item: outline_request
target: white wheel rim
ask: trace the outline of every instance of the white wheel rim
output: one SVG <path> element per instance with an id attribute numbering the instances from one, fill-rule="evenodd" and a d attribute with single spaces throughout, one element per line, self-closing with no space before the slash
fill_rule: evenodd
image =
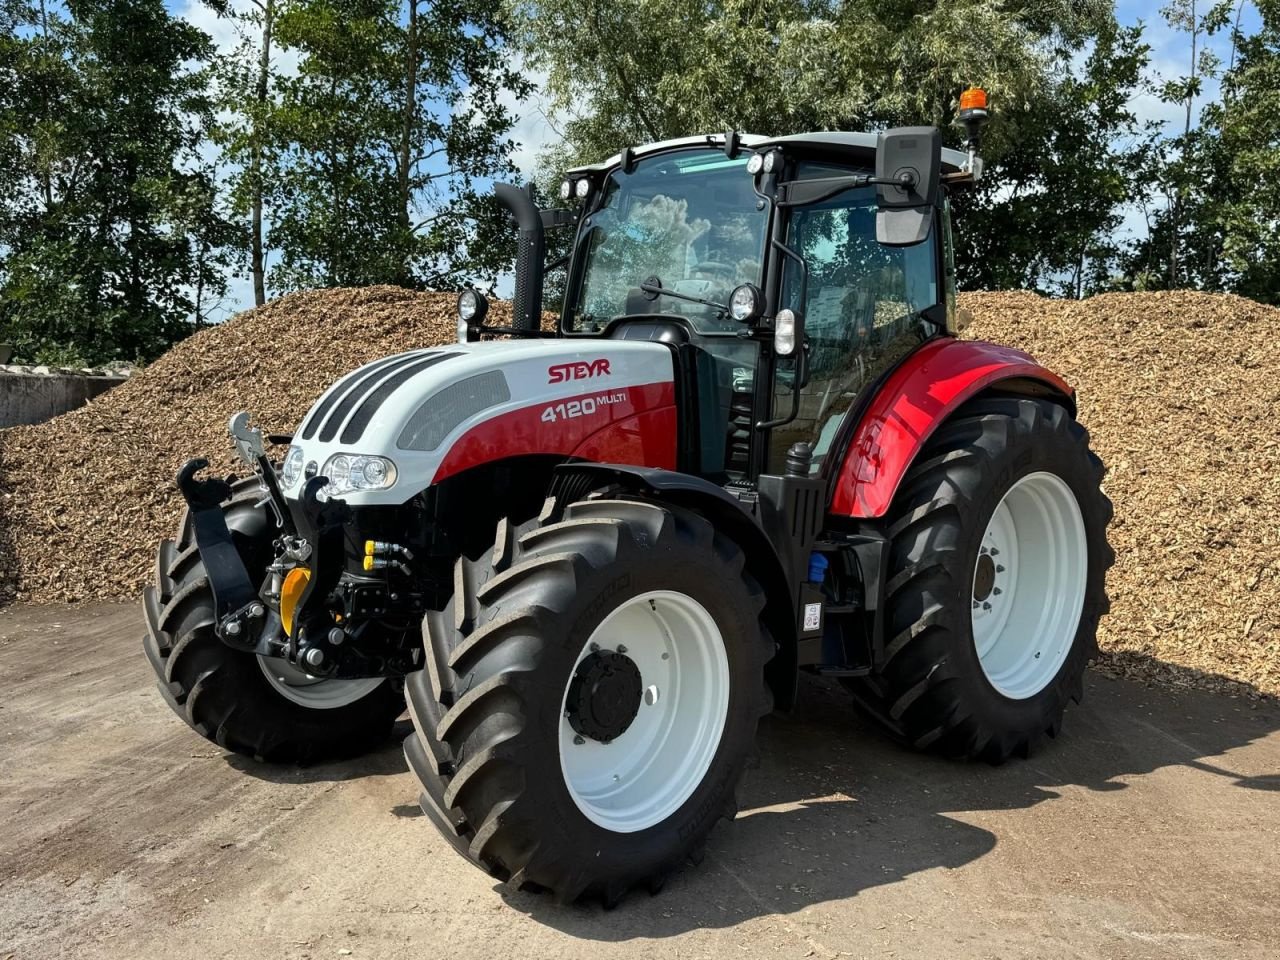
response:
<path id="1" fill-rule="evenodd" d="M 653 591 L 632 598 L 613 610 L 592 634 L 575 661 L 574 670 L 597 650 L 619 652 L 632 659 L 639 671 L 643 696 L 635 718 L 621 735 L 607 744 L 577 734 L 568 718 L 568 699 L 574 671 L 565 686 L 559 721 L 560 766 L 568 791 L 583 814 L 599 826 L 620 833 L 636 832 L 660 823 L 679 809 L 702 782 L 714 758 L 724 730 L 730 693 L 729 667 L 723 637 L 712 615 L 695 599 L 676 591 Z"/>
<path id="2" fill-rule="evenodd" d="M 1008 490 L 995 509 L 984 534 L 974 568 L 971 610 L 972 636 L 983 672 L 996 691 L 1011 699 L 1025 699 L 1038 694 L 1057 676 L 1073 645 L 1083 609 L 1087 571 L 1087 536 L 1079 505 L 1069 486 L 1055 474 L 1039 471 L 1022 477 Z"/>
<path id="3" fill-rule="evenodd" d="M 282 658 L 272 658 L 258 655 L 257 659 L 264 674 L 273 688 L 287 699 L 301 706 L 319 710 L 335 709 L 354 703 L 373 691 L 386 680 L 380 677 L 367 678 L 335 679 L 313 676 Z"/>

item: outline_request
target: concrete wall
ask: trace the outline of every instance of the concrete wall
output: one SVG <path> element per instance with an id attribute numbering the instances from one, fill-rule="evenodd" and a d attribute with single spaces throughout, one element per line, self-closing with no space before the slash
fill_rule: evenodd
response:
<path id="1" fill-rule="evenodd" d="M 127 376 L 59 370 L 37 367 L 0 366 L 0 428 L 23 424 L 39 423 L 81 406 L 90 399 L 125 381 Z"/>

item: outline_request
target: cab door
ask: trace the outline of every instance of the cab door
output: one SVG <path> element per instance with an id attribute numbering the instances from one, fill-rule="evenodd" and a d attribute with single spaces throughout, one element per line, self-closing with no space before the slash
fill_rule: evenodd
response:
<path id="1" fill-rule="evenodd" d="M 861 186 L 819 203 L 790 209 L 785 234 L 787 245 L 806 261 L 809 274 L 806 291 L 799 265 L 789 259 L 783 271 L 778 305 L 804 313 L 808 353 L 797 418 L 772 430 L 768 458 L 768 472 L 782 473 L 786 451 L 796 442 L 805 441 L 813 447 L 813 472 L 819 473 L 835 448 L 833 469 L 839 465 L 838 435 L 856 401 L 879 377 L 928 338 L 941 332 L 939 324 L 924 316 L 925 310 L 941 322 L 946 309 L 931 310 L 946 300 L 941 277 L 937 220 L 924 242 L 908 247 L 889 247 L 876 242 L 876 188 Z M 796 360 L 778 361 L 774 380 L 773 417 L 784 417 L 791 411 Z M 825 164 L 800 162 L 796 177 L 824 177 L 858 172 Z"/>

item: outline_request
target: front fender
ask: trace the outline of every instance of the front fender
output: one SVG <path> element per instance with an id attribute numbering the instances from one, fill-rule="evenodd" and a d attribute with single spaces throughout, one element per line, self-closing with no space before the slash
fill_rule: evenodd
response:
<path id="1" fill-rule="evenodd" d="M 859 421 L 838 472 L 828 509 L 832 515 L 856 518 L 879 518 L 886 513 L 905 474 L 932 433 L 961 405 L 984 390 L 1001 386 L 1015 392 L 1057 396 L 1074 412 L 1074 390 L 1068 383 L 1023 352 L 1004 345 L 944 337 L 927 342 L 894 370 L 877 391 Z"/>

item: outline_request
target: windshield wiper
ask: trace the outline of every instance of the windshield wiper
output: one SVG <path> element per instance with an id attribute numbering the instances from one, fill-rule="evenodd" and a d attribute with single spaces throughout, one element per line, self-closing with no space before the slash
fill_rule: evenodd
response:
<path id="1" fill-rule="evenodd" d="M 649 299 L 655 299 L 660 295 L 668 296 L 681 300 L 711 307 L 719 311 L 722 315 L 727 316 L 729 311 L 727 305 L 695 296 L 664 288 L 659 277 L 653 276 L 640 284 L 639 290 L 652 295 Z"/>

